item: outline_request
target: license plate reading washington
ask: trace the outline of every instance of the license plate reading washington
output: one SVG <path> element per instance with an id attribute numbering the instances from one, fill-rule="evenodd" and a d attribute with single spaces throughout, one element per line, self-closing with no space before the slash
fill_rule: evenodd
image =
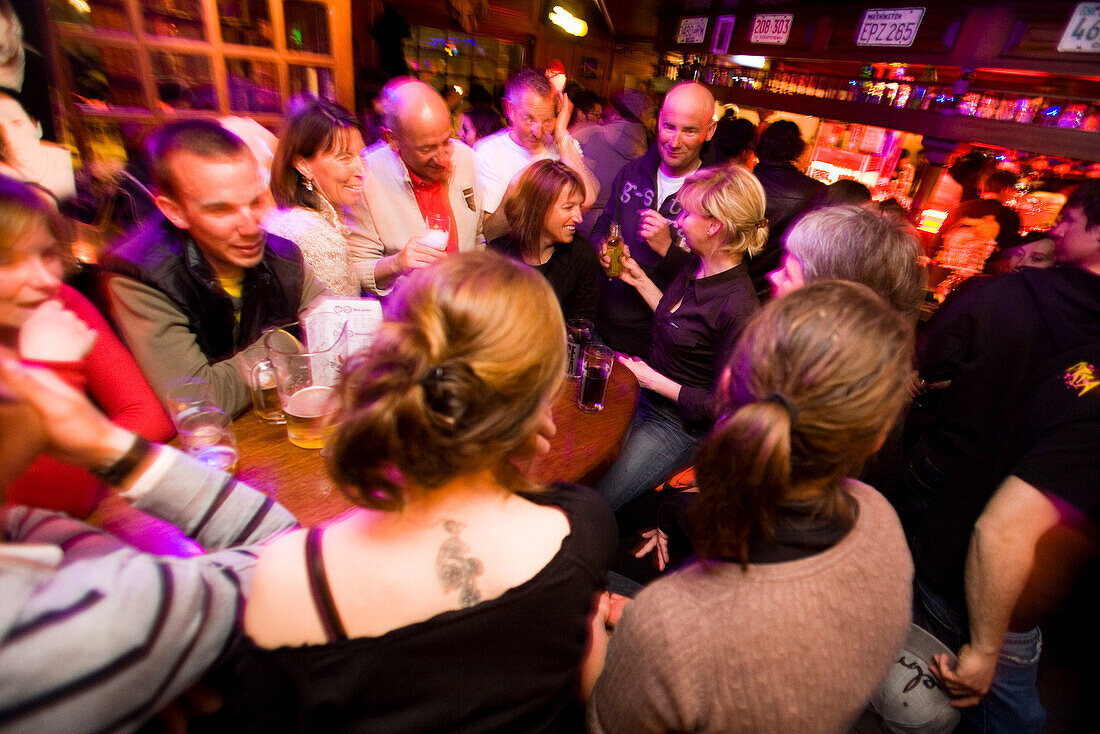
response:
<path id="1" fill-rule="evenodd" d="M 925 10 L 922 6 L 912 8 L 872 9 L 865 11 L 856 35 L 856 44 L 862 46 L 889 46 L 906 47 L 911 46 L 915 38 Z"/>
<path id="2" fill-rule="evenodd" d="M 1058 52 L 1100 52 L 1100 2 L 1085 2 L 1077 5 L 1072 16 L 1063 33 L 1057 48 Z"/>

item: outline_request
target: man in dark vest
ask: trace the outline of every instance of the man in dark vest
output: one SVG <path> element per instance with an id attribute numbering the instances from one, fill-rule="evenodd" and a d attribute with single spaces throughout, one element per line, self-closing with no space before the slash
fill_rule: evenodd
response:
<path id="1" fill-rule="evenodd" d="M 104 257 L 105 287 L 113 320 L 152 387 L 163 400 L 166 385 L 176 378 L 197 376 L 212 383 L 219 406 L 232 413 L 245 409 L 251 399 L 235 355 L 258 339 L 266 326 L 295 320 L 298 312 L 326 293 L 293 243 L 265 232 L 259 226 L 271 200 L 254 155 L 242 140 L 214 122 L 197 120 L 172 123 L 157 133 L 150 148 L 157 206 L 162 216 L 152 217 L 140 231 Z"/>

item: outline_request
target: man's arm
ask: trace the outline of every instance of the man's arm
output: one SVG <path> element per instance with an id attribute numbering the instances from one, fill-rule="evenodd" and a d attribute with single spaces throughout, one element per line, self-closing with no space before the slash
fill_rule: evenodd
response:
<path id="1" fill-rule="evenodd" d="M 130 731 L 195 682 L 226 648 L 251 579 L 257 551 L 242 546 L 190 558 L 163 558 L 136 550 L 106 533 L 57 513 L 20 507 L 7 510 L 2 517 L 4 538 L 13 542 L 0 549 L 0 688 L 0 729 L 7 731 Z M 171 449 L 162 448 L 145 455 L 120 483 L 148 509 L 169 508 L 195 538 L 213 547 L 256 543 L 296 524 L 291 514 L 259 493 Z M 5 362 L 0 367 L 2 382 L 37 419 L 24 425 L 53 456 L 87 468 L 112 466 L 127 454 L 135 435 L 110 423 L 81 395 L 48 372 Z M 25 554 L 33 549 L 21 544 L 40 544 L 34 559 Z"/>
<path id="2" fill-rule="evenodd" d="M 384 265 L 381 273 L 376 271 L 385 254 L 385 247 L 380 238 L 369 206 L 362 193 L 348 210 L 347 223 L 351 231 L 347 238 L 349 263 L 360 282 L 362 288 L 377 295 L 385 295 L 389 293 L 393 274 L 386 274 Z"/>
<path id="3" fill-rule="evenodd" d="M 584 210 L 588 210 L 594 205 L 600 190 L 599 182 L 584 162 L 581 148 L 579 142 L 568 133 L 568 123 L 573 107 L 566 94 L 561 93 L 559 98 L 558 111 L 554 133 L 554 140 L 558 149 L 560 161 L 576 172 L 583 182 L 585 189 L 585 196 L 582 206 Z"/>
<path id="4" fill-rule="evenodd" d="M 122 336 L 150 385 L 163 403 L 165 386 L 174 379 L 184 377 L 198 377 L 212 384 L 218 405 L 230 413 L 238 413 L 250 405 L 251 397 L 235 358 L 211 364 L 198 343 L 185 315 L 162 292 L 124 276 L 112 274 L 107 277 L 106 287 L 111 313 Z"/>
<path id="5" fill-rule="evenodd" d="M 1002 484 L 986 506 L 973 531 L 965 566 L 965 585 L 970 627 L 970 642 L 960 649 L 956 667 L 952 670 L 945 655 L 936 655 L 932 668 L 954 700 L 954 707 L 976 706 L 991 685 L 999 653 L 1013 614 L 1035 565 L 1036 551 L 1041 538 L 1064 520 L 1060 508 L 1039 490 L 1014 476 L 1009 476 Z"/>

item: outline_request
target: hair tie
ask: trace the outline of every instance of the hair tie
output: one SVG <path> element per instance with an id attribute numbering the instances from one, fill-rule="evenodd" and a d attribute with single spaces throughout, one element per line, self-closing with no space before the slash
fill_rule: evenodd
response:
<path id="1" fill-rule="evenodd" d="M 769 220 L 765 217 L 760 219 L 755 225 L 757 229 L 761 229 L 769 225 Z"/>
<path id="2" fill-rule="evenodd" d="M 419 381 L 422 387 L 429 391 L 434 392 L 444 375 L 444 369 L 440 366 L 436 366 L 426 371 Z"/>
<path id="3" fill-rule="evenodd" d="M 792 424 L 796 423 L 798 419 L 798 412 L 791 399 L 779 392 L 772 392 L 762 398 L 761 401 L 775 403 L 785 408 L 789 415 Z"/>

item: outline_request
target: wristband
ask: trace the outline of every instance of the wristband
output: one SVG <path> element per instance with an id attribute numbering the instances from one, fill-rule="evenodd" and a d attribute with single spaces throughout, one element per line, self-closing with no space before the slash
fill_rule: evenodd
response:
<path id="1" fill-rule="evenodd" d="M 93 475 L 111 485 L 116 486 L 124 480 L 153 449 L 153 445 L 146 439 L 139 435 L 135 435 L 134 441 L 125 454 L 109 466 L 105 468 L 97 468 L 89 470 Z"/>

